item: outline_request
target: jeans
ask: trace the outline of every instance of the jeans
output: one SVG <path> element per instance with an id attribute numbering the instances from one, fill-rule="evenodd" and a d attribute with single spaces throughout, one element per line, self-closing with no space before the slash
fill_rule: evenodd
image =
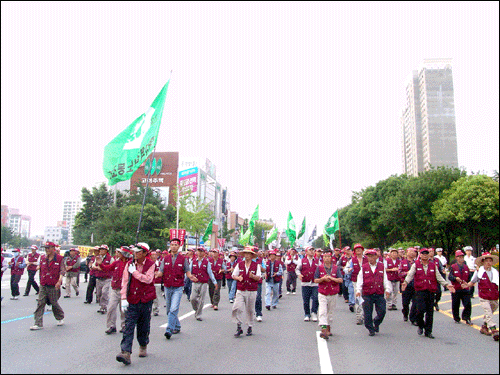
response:
<path id="1" fill-rule="evenodd" d="M 168 318 L 168 325 L 166 329 L 166 332 L 172 333 L 173 330 L 181 330 L 181 325 L 178 316 L 182 294 L 183 292 L 183 286 L 179 287 L 165 287 L 164 289 L 166 301 L 166 310 Z"/>
<path id="2" fill-rule="evenodd" d="M 152 308 L 152 301 L 144 303 L 130 304 L 126 313 L 125 327 L 121 344 L 121 350 L 132 353 L 132 346 L 135 328 L 137 325 L 137 339 L 140 346 L 147 346 L 149 342 L 150 325 Z"/>
<path id="3" fill-rule="evenodd" d="M 237 281 L 233 279 L 232 280 L 228 279 L 229 298 L 229 300 L 233 300 L 234 301 L 236 293 L 237 287 Z"/>
<path id="4" fill-rule="evenodd" d="M 376 294 L 369 295 L 363 295 L 363 300 L 364 320 L 365 326 L 370 332 L 374 332 L 377 327 L 381 324 L 384 319 L 386 312 L 386 301 L 384 295 Z M 374 306 L 377 314 L 373 320 L 373 308 Z"/>
<path id="5" fill-rule="evenodd" d="M 28 272 L 28 280 L 25 291 L 24 295 L 29 295 L 31 288 L 32 285 L 35 290 L 37 294 L 38 292 L 39 294 L 39 287 L 36 281 L 35 280 L 35 275 L 37 271 L 35 270 L 27 270 Z"/>
<path id="6" fill-rule="evenodd" d="M 348 279 L 344 278 L 343 284 L 347 290 L 347 292 L 349 304 L 351 306 L 355 305 L 355 296 L 353 283 L 349 277 Z"/>
<path id="7" fill-rule="evenodd" d="M 318 312 L 318 308 L 319 304 L 318 299 L 318 286 L 301 286 L 302 290 L 303 304 L 305 316 L 311 317 L 311 312 L 317 314 Z M 312 308 L 310 308 L 309 302 L 311 298 L 312 300 Z"/>
<path id="8" fill-rule="evenodd" d="M 255 303 L 255 310 L 256 316 L 262 316 L 262 283 L 259 283 L 258 286 Z"/>
<path id="9" fill-rule="evenodd" d="M 279 283 L 280 282 L 276 283 L 272 281 L 266 281 L 266 293 L 265 300 L 266 306 L 277 306 L 279 297 Z"/>

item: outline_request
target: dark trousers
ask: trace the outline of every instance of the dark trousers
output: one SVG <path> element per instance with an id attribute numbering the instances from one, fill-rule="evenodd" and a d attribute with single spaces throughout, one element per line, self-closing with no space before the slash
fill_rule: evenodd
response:
<path id="1" fill-rule="evenodd" d="M 344 295 L 343 294 L 344 287 L 343 282 L 342 282 L 339 287 L 339 290 L 338 295 L 340 296 Z"/>
<path id="2" fill-rule="evenodd" d="M 433 317 L 434 309 L 433 309 L 435 298 L 435 293 L 428 290 L 424 290 L 415 292 L 416 316 L 416 322 L 420 328 L 425 329 L 425 333 L 428 334 L 432 333 L 433 323 Z"/>
<path id="3" fill-rule="evenodd" d="M 344 298 L 344 300 L 348 301 L 349 299 L 349 291 L 347 286 L 345 282 L 343 282 L 342 285 L 342 294 Z"/>
<path id="4" fill-rule="evenodd" d="M 363 295 L 363 300 L 364 322 L 365 326 L 370 332 L 374 332 L 376 327 L 377 327 L 383 322 L 386 312 L 386 301 L 384 295 L 376 294 L 369 295 Z M 377 314 L 373 320 L 373 310 L 374 306 Z"/>
<path id="5" fill-rule="evenodd" d="M 288 272 L 286 286 L 288 292 L 296 292 L 297 276 L 295 272 Z"/>
<path id="6" fill-rule="evenodd" d="M 125 315 L 125 327 L 121 344 L 121 350 L 132 353 L 132 348 L 135 328 L 137 325 L 137 340 L 140 346 L 147 346 L 149 342 L 150 326 L 153 300 L 145 303 L 130 304 Z"/>
<path id="7" fill-rule="evenodd" d="M 441 299 L 442 294 L 441 285 L 438 284 L 437 287 L 437 291 L 435 297 L 435 303 L 437 304 Z"/>
<path id="8" fill-rule="evenodd" d="M 93 294 L 94 290 L 96 287 L 96 278 L 94 275 L 90 275 L 89 283 L 88 284 L 86 294 L 86 301 L 90 303 L 92 303 L 93 299 Z"/>
<path id="9" fill-rule="evenodd" d="M 89 273 L 88 268 L 87 266 L 87 271 L 85 273 L 85 282 L 89 281 L 88 280 L 88 275 Z"/>
<path id="10" fill-rule="evenodd" d="M 35 275 L 37 271 L 35 270 L 28 270 L 28 280 L 25 291 L 24 295 L 29 295 L 31 288 L 32 285 L 38 295 L 39 292 L 39 287 L 36 281 L 35 280 Z"/>
<path id="11" fill-rule="evenodd" d="M 60 320 L 64 319 L 64 312 L 58 301 L 61 295 L 61 289 L 56 289 L 55 286 L 46 286 L 42 285 L 40 291 L 37 301 L 37 307 L 34 313 L 35 324 L 43 328 L 43 316 L 45 312 L 45 305 L 51 305 L 53 314 L 56 320 Z"/>
<path id="12" fill-rule="evenodd" d="M 408 317 L 408 315 L 411 322 L 415 322 L 416 320 L 416 305 L 414 301 L 415 291 L 413 284 L 414 283 L 410 283 L 402 293 L 402 312 L 404 317 Z M 412 303 L 411 307 L 411 311 L 410 308 L 410 303 Z"/>
<path id="13" fill-rule="evenodd" d="M 192 281 L 186 276 L 184 280 L 184 288 L 183 290 L 186 295 L 188 300 L 190 300 L 192 285 Z"/>
<path id="14" fill-rule="evenodd" d="M 19 282 L 21 278 L 21 275 L 13 274 L 11 274 L 10 284 L 11 290 L 11 294 L 14 298 L 15 297 L 20 295 L 19 288 Z"/>
<path id="15" fill-rule="evenodd" d="M 259 283 L 258 286 L 255 303 L 255 308 L 256 316 L 262 316 L 262 283 Z"/>
<path id="16" fill-rule="evenodd" d="M 222 287 L 225 287 L 226 285 L 226 279 L 225 275 L 222 279 Z"/>
<path id="17" fill-rule="evenodd" d="M 305 316 L 306 316 L 310 317 L 312 312 L 313 313 L 317 314 L 318 312 L 318 308 L 319 304 L 318 299 L 318 287 L 316 286 L 302 286 L 302 292 L 303 304 Z M 312 306 L 310 309 L 310 305 L 309 302 L 312 298 Z"/>
<path id="18" fill-rule="evenodd" d="M 463 290 L 456 290 L 456 292 L 451 294 L 452 304 L 452 311 L 453 317 L 455 321 L 460 321 L 460 316 L 459 311 L 461 301 L 463 303 L 464 309 L 462 313 L 462 320 L 470 320 L 471 316 L 471 298 L 470 291 L 467 289 Z"/>

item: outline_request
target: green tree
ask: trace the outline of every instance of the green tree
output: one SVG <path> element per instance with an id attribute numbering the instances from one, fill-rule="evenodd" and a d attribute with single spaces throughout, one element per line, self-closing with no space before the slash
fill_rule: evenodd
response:
<path id="1" fill-rule="evenodd" d="M 10 244 L 10 243 L 14 236 L 12 228 L 7 227 L 2 225 L 1 228 L 1 244 L 4 245 Z"/>
<path id="2" fill-rule="evenodd" d="M 200 234 L 203 234 L 209 222 L 213 218 L 213 214 L 209 208 L 211 202 L 206 203 L 202 202 L 201 198 L 188 193 L 189 194 L 182 195 L 179 199 L 179 228 L 185 229 L 191 235 L 195 236 L 196 240 L 196 245 L 197 247 L 200 238 Z"/>
<path id="3" fill-rule="evenodd" d="M 453 183 L 449 189 L 444 192 L 441 198 L 434 203 L 432 210 L 434 216 L 439 225 L 451 225 L 462 227 L 465 231 L 467 240 L 474 247 L 476 256 L 481 248 L 488 249 L 492 247 L 498 239 L 499 227 L 499 184 L 489 177 L 485 175 L 472 175 L 460 179 Z"/>
<path id="4" fill-rule="evenodd" d="M 267 231 L 271 230 L 273 228 L 274 224 L 270 224 L 262 221 L 256 221 L 253 233 L 256 239 L 254 245 L 260 248 L 263 246 L 265 239 L 263 240 L 261 239 L 262 235 L 262 230 Z"/>
<path id="5" fill-rule="evenodd" d="M 31 245 L 31 241 L 26 237 L 23 237 L 19 235 L 14 235 L 10 242 L 10 245 L 15 248 L 26 248 L 30 246 Z"/>

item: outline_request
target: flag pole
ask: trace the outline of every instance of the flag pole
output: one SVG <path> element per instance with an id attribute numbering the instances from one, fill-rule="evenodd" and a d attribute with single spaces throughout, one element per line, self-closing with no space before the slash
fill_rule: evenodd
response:
<path id="1" fill-rule="evenodd" d="M 340 225 L 340 220 L 338 217 L 339 225 L 339 246 L 340 250 L 342 248 L 341 245 L 341 240 Z M 337 211 L 338 213 L 338 209 L 337 207 Z"/>
<path id="2" fill-rule="evenodd" d="M 141 208 L 140 216 L 136 233 L 136 243 L 138 243 L 139 234 L 142 220 L 144 207 L 146 198 L 146 195 L 148 190 L 150 177 L 152 173 L 152 168 L 151 168 L 150 168 L 146 177 L 147 182 L 146 183 L 145 192 L 144 190 L 143 200 Z M 155 144 L 155 148 L 153 150 L 151 163 L 151 167 L 155 156 L 156 146 Z M 171 82 L 170 81 L 172 73 L 171 69 L 170 76 L 167 82 Z M 167 206 L 168 204 L 168 198 L 167 200 Z"/>

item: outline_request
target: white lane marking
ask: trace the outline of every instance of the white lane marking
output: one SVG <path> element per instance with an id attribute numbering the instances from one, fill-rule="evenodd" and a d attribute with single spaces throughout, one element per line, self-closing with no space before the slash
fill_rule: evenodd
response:
<path id="1" fill-rule="evenodd" d="M 318 351 L 319 355 L 320 363 L 321 374 L 333 374 L 333 369 L 331 363 L 329 352 L 327 345 L 327 340 L 324 339 L 320 337 L 320 332 L 316 331 L 317 340 L 318 346 Z"/>
<path id="2" fill-rule="evenodd" d="M 181 321 L 186 318 L 196 313 L 195 312 L 194 310 L 190 312 L 185 314 L 179 318 L 179 321 Z M 160 326 L 160 328 L 166 328 L 168 326 L 168 322 Z M 203 310 L 204 309 L 208 307 L 212 305 L 209 304 L 207 304 L 203 306 Z"/>

